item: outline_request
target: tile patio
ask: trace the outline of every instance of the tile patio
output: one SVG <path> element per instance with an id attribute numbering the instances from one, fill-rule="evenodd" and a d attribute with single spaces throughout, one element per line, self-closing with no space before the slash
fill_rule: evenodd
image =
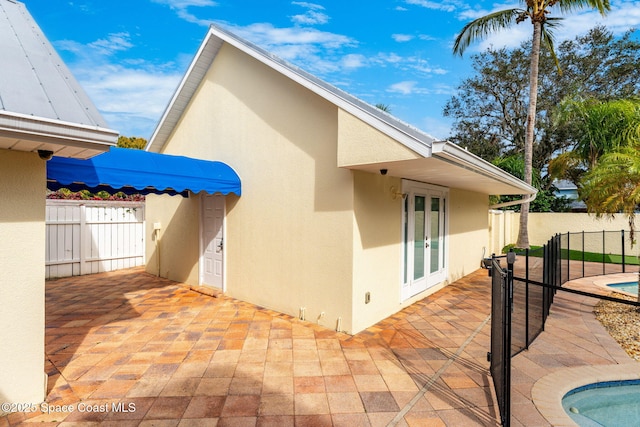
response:
<path id="1" fill-rule="evenodd" d="M 50 379 L 46 407 L 53 412 L 16 413 L 0 418 L 0 427 L 19 425 L 62 426 L 281 426 L 498 426 L 497 410 L 486 358 L 490 340 L 490 282 L 483 270 L 476 272 L 354 336 L 337 333 L 314 324 L 226 297 L 215 298 L 197 293 L 180 284 L 145 273 L 141 268 L 46 282 L 46 369 Z M 538 426 L 550 425 L 532 403 L 531 390 L 536 380 L 566 367 L 633 363 L 590 313 L 595 301 L 571 295 L 558 295 L 545 331 L 530 348 L 513 359 L 512 425 Z"/>

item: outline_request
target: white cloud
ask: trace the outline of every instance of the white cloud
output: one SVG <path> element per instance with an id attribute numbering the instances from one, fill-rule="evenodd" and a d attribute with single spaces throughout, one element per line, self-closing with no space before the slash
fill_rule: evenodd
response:
<path id="1" fill-rule="evenodd" d="M 138 136 L 149 138 L 152 130 L 162 113 L 182 76 L 182 72 L 157 70 L 150 67 L 131 67 L 115 64 L 104 63 L 99 65 L 70 64 L 71 70 L 110 126 L 126 136 Z"/>
<path id="2" fill-rule="evenodd" d="M 413 37 L 415 36 L 405 34 L 393 34 L 391 37 L 397 42 L 401 42 L 399 43 L 406 42 L 410 41 L 415 38 Z"/>
<path id="3" fill-rule="evenodd" d="M 107 39 L 100 39 L 93 42 L 88 45 L 91 48 L 96 49 L 102 54 L 108 55 L 116 52 L 117 51 L 122 51 L 127 50 L 134 45 L 129 41 L 130 37 L 128 32 L 122 32 L 120 33 L 114 33 L 109 35 Z"/>
<path id="4" fill-rule="evenodd" d="M 396 83 L 392 84 L 386 91 L 394 93 L 399 93 L 405 95 L 409 95 L 421 92 L 421 89 L 417 88 L 417 81 L 403 81 Z"/>
<path id="5" fill-rule="evenodd" d="M 313 11 L 309 11 L 304 14 L 291 16 L 291 18 L 294 23 L 308 25 L 321 24 L 325 24 L 329 21 L 329 17 L 325 14 L 320 12 Z"/>
<path id="6" fill-rule="evenodd" d="M 425 41 L 433 41 L 437 40 L 437 38 L 429 35 L 422 34 L 418 36 L 419 39 Z"/>
<path id="7" fill-rule="evenodd" d="M 292 16 L 291 19 L 295 24 L 309 25 L 320 24 L 326 24 L 329 20 L 329 15 L 319 11 L 325 9 L 323 6 L 316 4 L 305 2 L 292 2 L 292 4 L 300 6 L 304 8 L 308 9 L 304 14 L 300 14 Z"/>
<path id="8" fill-rule="evenodd" d="M 452 12 L 456 10 L 462 4 L 458 1 L 447 0 L 436 2 L 437 1 L 419 0 L 405 0 L 405 3 L 411 5 L 416 5 L 425 8 L 435 10 L 439 10 L 447 12 Z"/>
<path id="9" fill-rule="evenodd" d="M 346 36 L 342 35 L 318 30 L 311 28 L 298 28 L 294 27 L 284 28 L 278 28 L 269 23 L 257 23 L 242 27 L 232 27 L 234 33 L 268 49 L 274 46 L 290 44 L 307 45 L 314 45 L 329 49 L 339 49 L 347 46 L 352 47 L 357 45 L 356 41 Z"/>
<path id="10" fill-rule="evenodd" d="M 325 8 L 321 5 L 313 3 L 307 2 L 301 2 L 296 1 L 292 2 L 292 4 L 300 6 L 306 8 L 314 10 L 324 10 Z"/>
<path id="11" fill-rule="evenodd" d="M 349 69 L 355 69 L 364 67 L 368 65 L 367 59 L 364 55 L 358 54 L 347 54 L 342 59 L 342 67 Z"/>
<path id="12" fill-rule="evenodd" d="M 126 136 L 139 136 L 148 138 L 182 77 L 182 69 L 178 69 L 175 63 L 152 64 L 142 58 L 134 58 L 123 60 L 113 58 L 115 54 L 133 47 L 128 33 L 113 33 L 104 38 L 85 44 L 67 40 L 54 43 L 57 49 L 73 53 L 73 59 L 65 62 L 110 126 Z M 181 63 L 179 67 L 186 66 Z"/>
<path id="13" fill-rule="evenodd" d="M 208 19 L 200 19 L 188 11 L 189 8 L 194 7 L 213 7 L 218 6 L 218 2 L 211 0 L 150 0 L 153 2 L 169 6 L 173 10 L 175 11 L 178 16 L 185 21 L 204 26 L 208 26 L 212 21 Z"/>
<path id="14" fill-rule="evenodd" d="M 419 86 L 418 81 L 410 80 L 395 83 L 389 86 L 385 91 L 392 93 L 398 93 L 402 95 L 451 95 L 455 93 L 455 89 L 445 84 L 436 84 L 429 88 Z"/>
<path id="15" fill-rule="evenodd" d="M 391 64 L 397 64 L 402 63 L 405 59 L 405 58 L 395 53 L 391 52 L 392 53 L 381 53 L 377 55 L 375 59 L 377 63 L 382 64 L 386 63 Z"/>
<path id="16" fill-rule="evenodd" d="M 339 71 L 344 66 L 353 67 L 357 65 L 355 61 L 356 57 L 344 56 L 343 51 L 348 48 L 356 47 L 358 43 L 352 38 L 342 35 L 306 27 L 294 27 L 278 28 L 269 23 L 257 23 L 242 27 L 226 25 L 233 33 L 257 45 L 270 52 L 311 72 L 322 74 Z"/>

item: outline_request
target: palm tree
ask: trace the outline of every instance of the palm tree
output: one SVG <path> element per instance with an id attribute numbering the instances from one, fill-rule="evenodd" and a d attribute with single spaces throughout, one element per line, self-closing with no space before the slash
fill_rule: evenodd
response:
<path id="1" fill-rule="evenodd" d="M 607 215 L 612 217 L 616 214 L 622 213 L 628 217 L 631 243 L 635 244 L 635 214 L 640 204 L 640 153 L 639 149 L 640 141 L 640 136 L 635 146 L 624 147 L 617 151 L 606 154 L 601 157 L 596 167 L 586 173 L 579 187 L 580 197 L 586 202 L 588 213 L 595 213 L 598 218 Z M 640 302 L 640 286 L 637 300 Z"/>
<path id="2" fill-rule="evenodd" d="M 582 175 L 596 166 L 600 157 L 605 154 L 636 143 L 640 140 L 640 99 L 621 99 L 606 101 L 601 101 L 593 99 L 570 99 L 561 103 L 557 113 L 557 123 L 562 126 L 566 126 L 569 134 L 574 141 L 572 149 L 551 160 L 549 164 L 549 174 L 555 178 L 566 178 L 578 185 Z"/>
<path id="3" fill-rule="evenodd" d="M 455 41 L 453 50 L 454 54 L 462 55 L 470 43 L 487 36 L 494 32 L 507 28 L 530 19 L 533 26 L 532 45 L 530 63 L 529 88 L 529 101 L 524 152 L 525 172 L 524 180 L 530 185 L 532 180 L 532 161 L 536 112 L 537 106 L 537 94 L 540 50 L 542 40 L 548 45 L 554 58 L 553 37 L 550 31 L 556 26 L 561 18 L 553 18 L 548 16 L 553 7 L 564 13 L 581 9 L 588 7 L 596 9 L 603 15 L 610 9 L 609 0 L 527 0 L 523 2 L 523 8 L 516 8 L 499 11 L 477 19 L 465 25 Z M 529 203 L 525 202 L 522 206 L 520 220 L 519 233 L 516 246 L 522 248 L 529 248 L 528 229 L 528 221 Z"/>

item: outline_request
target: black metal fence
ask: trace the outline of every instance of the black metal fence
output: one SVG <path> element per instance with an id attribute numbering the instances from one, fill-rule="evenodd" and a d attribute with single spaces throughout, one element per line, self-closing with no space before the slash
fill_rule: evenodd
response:
<path id="1" fill-rule="evenodd" d="M 528 347 L 543 330 L 557 291 L 564 291 L 632 305 L 640 306 L 639 301 L 627 301 L 562 287 L 568 281 L 584 277 L 623 272 L 638 271 L 638 256 L 632 253 L 628 235 L 624 232 L 603 232 L 593 233 L 575 233 L 557 234 L 541 247 L 520 252 L 498 257 L 492 256 L 489 273 L 492 277 L 492 311 L 490 369 L 496 392 L 502 425 L 510 426 L 511 358 Z M 500 260 L 506 258 L 507 270 L 500 267 Z"/>
<path id="2" fill-rule="evenodd" d="M 568 281 L 586 277 L 624 272 L 638 271 L 638 256 L 632 252 L 631 244 L 628 234 L 622 231 L 586 232 L 557 234 L 541 247 L 517 252 L 518 258 L 514 267 L 513 290 L 514 296 L 511 331 L 512 335 L 512 356 L 528 347 L 542 331 L 557 290 Z"/>
<path id="3" fill-rule="evenodd" d="M 493 256 L 491 260 L 492 291 L 491 334 L 491 348 L 488 357 L 490 364 L 490 371 L 494 384 L 502 425 L 509 425 L 510 415 L 511 341 L 511 308 L 512 301 L 511 284 L 513 263 L 508 263 L 508 270 L 503 270 L 500 264 L 500 257 Z"/>

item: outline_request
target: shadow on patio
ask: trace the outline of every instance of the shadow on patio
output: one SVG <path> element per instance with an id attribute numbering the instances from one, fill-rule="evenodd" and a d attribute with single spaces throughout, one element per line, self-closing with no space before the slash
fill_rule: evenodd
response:
<path id="1" fill-rule="evenodd" d="M 0 419 L 0 427 L 36 422 L 66 425 L 77 422 L 105 425 L 303 425 L 327 426 L 436 425 L 499 425 L 486 355 L 489 348 L 490 285 L 485 270 L 476 272 L 354 336 L 337 333 L 311 323 L 226 297 L 216 298 L 201 295 L 180 284 L 145 273 L 141 268 L 47 282 L 46 316 L 46 352 L 49 381 L 48 405 L 54 413 L 14 414 Z M 514 400 L 515 412 L 538 413 L 528 397 L 532 384 L 524 385 L 522 378 L 533 378 L 530 362 L 520 363 L 526 370 L 514 373 L 514 387 L 522 398 Z M 544 358 L 545 351 L 533 347 L 527 354 Z M 572 340 L 554 335 L 546 336 L 568 342 Z M 588 317 L 586 313 L 575 312 L 575 317 Z M 64 409 L 54 405 L 73 405 Z"/>

